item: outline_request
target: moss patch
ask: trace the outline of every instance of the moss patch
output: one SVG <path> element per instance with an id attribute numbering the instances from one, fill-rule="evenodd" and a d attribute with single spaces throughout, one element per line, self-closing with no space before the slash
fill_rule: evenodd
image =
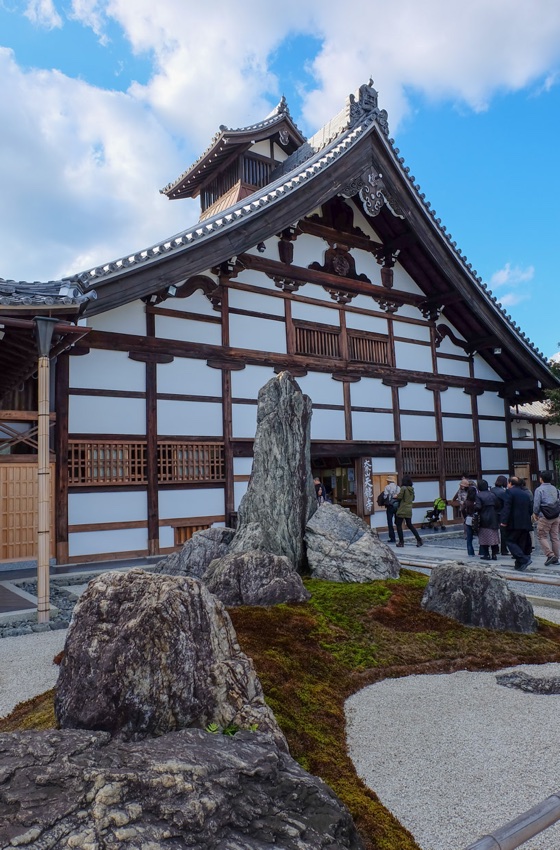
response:
<path id="1" fill-rule="evenodd" d="M 229 609 L 242 649 L 252 657 L 266 696 L 288 740 L 292 754 L 305 769 L 323 778 L 350 808 L 367 850 L 419 850 L 416 842 L 357 776 L 346 751 L 344 700 L 365 685 L 391 677 L 460 670 L 490 670 L 522 663 L 560 662 L 560 628 L 540 620 L 538 633 L 530 636 L 464 628 L 452 620 L 421 610 L 420 601 L 428 577 L 404 570 L 400 579 L 355 585 L 305 580 L 312 597 L 310 603 L 269 608 Z M 0 731 L 54 728 L 53 691 L 18 706 L 10 716 L 0 721 Z"/>

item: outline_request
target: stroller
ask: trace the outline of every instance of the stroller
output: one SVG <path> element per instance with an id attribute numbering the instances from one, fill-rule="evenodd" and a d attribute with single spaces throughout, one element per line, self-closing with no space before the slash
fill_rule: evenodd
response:
<path id="1" fill-rule="evenodd" d="M 434 531 L 443 531 L 445 526 L 444 525 L 445 511 L 447 503 L 444 499 L 439 497 L 434 500 L 433 507 L 427 511 L 421 526 L 422 529 L 431 529 Z"/>

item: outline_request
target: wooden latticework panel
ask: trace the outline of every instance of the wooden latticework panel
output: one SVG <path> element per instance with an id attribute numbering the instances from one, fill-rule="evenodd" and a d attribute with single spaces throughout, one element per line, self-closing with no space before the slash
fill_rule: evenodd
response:
<path id="1" fill-rule="evenodd" d="M 211 527 L 209 524 L 200 524 L 202 525 L 182 526 L 177 526 L 174 530 L 174 546 L 177 547 L 181 546 L 192 538 L 194 533 L 200 531 L 205 530 Z"/>
<path id="2" fill-rule="evenodd" d="M 12 560 L 35 559 L 37 555 L 38 470 L 37 463 L 10 463 L 0 464 L 0 560 Z M 54 522 L 55 484 L 54 463 L 50 467 L 52 513 L 51 518 L 51 556 L 54 556 Z"/>
<path id="3" fill-rule="evenodd" d="M 163 442 L 158 444 L 159 483 L 198 482 L 223 482 L 225 478 L 224 448 L 222 443 L 185 443 Z"/>
<path id="4" fill-rule="evenodd" d="M 68 465 L 70 486 L 114 485 L 123 484 L 141 484 L 147 482 L 146 467 L 146 443 L 129 441 L 115 442 L 83 442 L 70 440 L 69 444 Z"/>
<path id="5" fill-rule="evenodd" d="M 446 475 L 459 477 L 465 474 L 475 476 L 478 470 L 477 454 L 475 446 L 463 446 L 453 447 L 448 446 L 444 447 Z"/>
<path id="6" fill-rule="evenodd" d="M 349 355 L 350 359 L 360 362 L 368 363 L 389 364 L 388 345 L 388 341 L 384 338 L 379 338 L 369 334 L 363 333 L 363 334 L 348 331 L 348 335 Z"/>
<path id="7" fill-rule="evenodd" d="M 319 328 L 301 323 L 294 323 L 295 333 L 295 354 L 314 355 L 331 358 L 340 358 L 340 353 L 339 339 L 340 337 L 340 331 L 335 328 Z"/>
<path id="8" fill-rule="evenodd" d="M 437 446 L 409 446 L 402 448 L 403 473 L 412 477 L 438 477 L 441 471 L 439 450 Z M 447 477 L 459 477 L 464 474 L 471 475 L 477 475 L 478 466 L 475 446 L 444 446 L 444 453 L 445 473 Z"/>

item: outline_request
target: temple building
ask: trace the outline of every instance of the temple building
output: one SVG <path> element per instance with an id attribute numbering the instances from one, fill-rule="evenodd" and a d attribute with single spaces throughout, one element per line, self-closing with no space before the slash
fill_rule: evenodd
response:
<path id="1" fill-rule="evenodd" d="M 382 529 L 386 512 L 375 503 L 388 478 L 411 475 L 416 491 L 414 518 L 420 520 L 438 495 L 451 500 L 462 474 L 487 478 L 517 470 L 534 482 L 538 466 L 553 462 L 550 451 L 535 452 L 553 438 L 515 419 L 522 406 L 542 402 L 545 390 L 559 385 L 545 358 L 505 312 L 437 217 L 389 135 L 387 117 L 370 82 L 348 98 L 343 110 L 307 141 L 292 120 L 284 99 L 264 121 L 235 131 L 222 127 L 198 161 L 161 191 L 171 200 L 200 197 L 200 222 L 169 239 L 66 279 L 38 285 L 0 280 L 0 560 L 32 557 L 36 455 L 35 316 L 52 316 L 51 462 L 53 495 L 52 555 L 61 563 L 169 552 L 211 524 L 233 524 L 251 472 L 258 390 L 276 373 L 288 369 L 312 400 L 312 468 L 335 500 Z M 447 521 L 458 521 L 449 506 Z"/>

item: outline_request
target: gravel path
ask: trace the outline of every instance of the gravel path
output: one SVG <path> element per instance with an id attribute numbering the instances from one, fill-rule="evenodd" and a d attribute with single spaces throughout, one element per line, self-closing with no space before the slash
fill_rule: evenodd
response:
<path id="1" fill-rule="evenodd" d="M 348 747 L 358 773 L 381 800 L 412 833 L 423 850 L 460 850 L 482 835 L 491 832 L 560 790 L 560 695 L 536 695 L 497 685 L 495 673 L 471 673 L 466 671 L 445 675 L 424 675 L 384 681 L 368 687 L 351 697 L 346 703 Z M 559 823 L 523 845 L 523 850 L 549 850 L 560 847 L 560 827 Z M 560 664 L 515 667 L 537 675 L 560 675 Z M 543 609 L 543 616 L 551 619 L 551 609 Z"/>
<path id="2" fill-rule="evenodd" d="M 52 663 L 53 657 L 63 649 L 67 630 L 57 631 L 13 637 L 7 637 L 0 641 L 0 717 L 9 714 L 18 703 L 27 700 L 48 690 L 55 685 L 58 675 L 58 667 Z"/>

